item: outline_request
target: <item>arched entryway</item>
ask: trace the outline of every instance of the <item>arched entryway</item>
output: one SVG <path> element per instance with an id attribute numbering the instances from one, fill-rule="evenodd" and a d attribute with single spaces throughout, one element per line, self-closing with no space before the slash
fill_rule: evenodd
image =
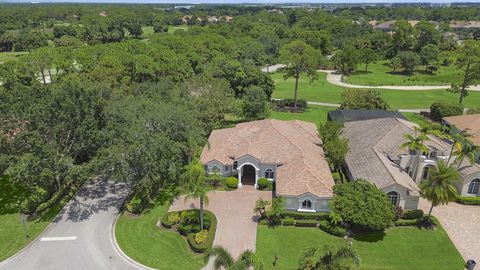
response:
<path id="1" fill-rule="evenodd" d="M 244 165 L 242 168 L 242 174 L 241 179 L 242 185 L 249 185 L 253 186 L 255 185 L 256 177 L 256 172 L 255 168 L 251 165 Z"/>

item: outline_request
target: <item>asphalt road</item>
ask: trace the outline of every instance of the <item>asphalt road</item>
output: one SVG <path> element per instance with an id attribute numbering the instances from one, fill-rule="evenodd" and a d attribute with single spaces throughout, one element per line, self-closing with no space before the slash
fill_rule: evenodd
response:
<path id="1" fill-rule="evenodd" d="M 77 195 L 72 199 L 53 221 L 42 235 L 20 254 L 0 263 L 0 270 L 67 270 L 112 269 L 143 269 L 131 263 L 116 250 L 112 236 L 112 227 L 115 221 L 119 209 L 127 194 L 127 189 L 123 184 L 106 182 L 98 182 L 87 186 L 79 191 Z"/>

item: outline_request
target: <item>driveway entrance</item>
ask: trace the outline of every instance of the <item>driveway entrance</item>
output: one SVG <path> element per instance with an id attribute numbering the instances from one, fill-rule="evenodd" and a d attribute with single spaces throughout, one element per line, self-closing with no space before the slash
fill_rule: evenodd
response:
<path id="1" fill-rule="evenodd" d="M 234 191 L 213 191 L 208 194 L 209 200 L 209 204 L 206 208 L 215 214 L 218 222 L 213 246 L 221 246 L 225 248 L 236 258 L 244 251 L 248 249 L 255 250 L 256 236 L 257 217 L 253 210 L 257 199 L 261 198 L 267 200 L 271 200 L 272 196 L 272 191 L 260 191 L 251 186 L 245 186 Z M 198 208 L 198 200 L 187 199 L 186 203 L 183 196 L 176 199 L 170 208 L 170 211 L 177 211 L 194 208 Z M 212 269 L 212 259 L 204 269 Z"/>

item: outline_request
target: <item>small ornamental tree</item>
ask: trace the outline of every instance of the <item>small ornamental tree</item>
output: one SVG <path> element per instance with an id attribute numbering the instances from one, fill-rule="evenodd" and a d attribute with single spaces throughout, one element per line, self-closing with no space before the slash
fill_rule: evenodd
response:
<path id="1" fill-rule="evenodd" d="M 378 189 L 373 185 L 362 179 L 358 179 L 351 182 L 334 186 L 334 192 L 335 196 L 333 200 L 330 204 L 330 210 L 340 215 L 344 223 L 348 225 L 354 230 L 367 231 L 382 231 L 392 224 L 394 217 L 394 209 L 391 203 L 383 192 Z"/>

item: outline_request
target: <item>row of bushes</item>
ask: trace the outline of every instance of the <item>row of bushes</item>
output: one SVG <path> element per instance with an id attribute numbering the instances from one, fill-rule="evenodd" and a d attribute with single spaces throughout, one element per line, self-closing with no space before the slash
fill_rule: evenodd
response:
<path id="1" fill-rule="evenodd" d="M 221 175 L 217 174 L 213 174 L 209 176 L 208 175 L 207 182 L 215 189 L 223 188 L 228 189 L 236 189 L 238 186 L 238 182 L 239 182 L 237 178 L 232 176 L 230 177 L 224 177 Z"/>
<path id="2" fill-rule="evenodd" d="M 329 234 L 340 237 L 343 237 L 348 234 L 346 228 L 340 226 L 332 223 L 329 220 L 325 219 L 318 221 L 320 220 L 312 219 L 304 219 L 296 220 L 293 218 L 290 217 L 282 219 L 282 225 L 285 226 L 308 227 L 317 227 L 317 226 L 322 230 Z"/>
<path id="3" fill-rule="evenodd" d="M 460 196 L 456 198 L 456 202 L 461 204 L 468 205 L 480 205 L 480 197 L 466 197 Z"/>
<path id="4" fill-rule="evenodd" d="M 209 211 L 204 211 L 204 230 L 202 231 L 198 220 L 199 210 L 185 210 L 178 212 L 167 212 L 161 219 L 161 223 L 163 227 L 170 229 L 176 227 L 177 232 L 181 235 L 185 236 L 191 248 L 194 252 L 201 253 L 212 247 L 213 242 L 215 235 L 217 223 L 217 220 L 214 214 Z M 204 242 L 197 242 L 198 239 L 204 239 Z"/>
<path id="5" fill-rule="evenodd" d="M 284 219 L 288 218 L 292 218 L 296 220 L 324 220 L 328 219 L 329 216 L 328 213 L 310 213 L 300 212 L 288 211 L 284 211 L 281 215 L 282 218 Z"/>
<path id="6" fill-rule="evenodd" d="M 422 218 L 424 215 L 424 214 L 423 210 L 418 209 L 416 210 L 405 210 L 402 214 L 400 219 L 411 220 Z"/>
<path id="7" fill-rule="evenodd" d="M 434 217 L 432 217 L 425 216 L 415 219 L 400 219 L 394 222 L 395 226 L 419 226 L 426 227 L 439 226 L 439 224 L 438 220 Z"/>
<path id="8" fill-rule="evenodd" d="M 290 108 L 294 106 L 294 99 L 282 99 L 278 100 L 272 100 L 272 105 L 274 109 L 279 109 Z M 297 108 L 307 109 L 307 101 L 303 99 L 297 99 Z"/>

